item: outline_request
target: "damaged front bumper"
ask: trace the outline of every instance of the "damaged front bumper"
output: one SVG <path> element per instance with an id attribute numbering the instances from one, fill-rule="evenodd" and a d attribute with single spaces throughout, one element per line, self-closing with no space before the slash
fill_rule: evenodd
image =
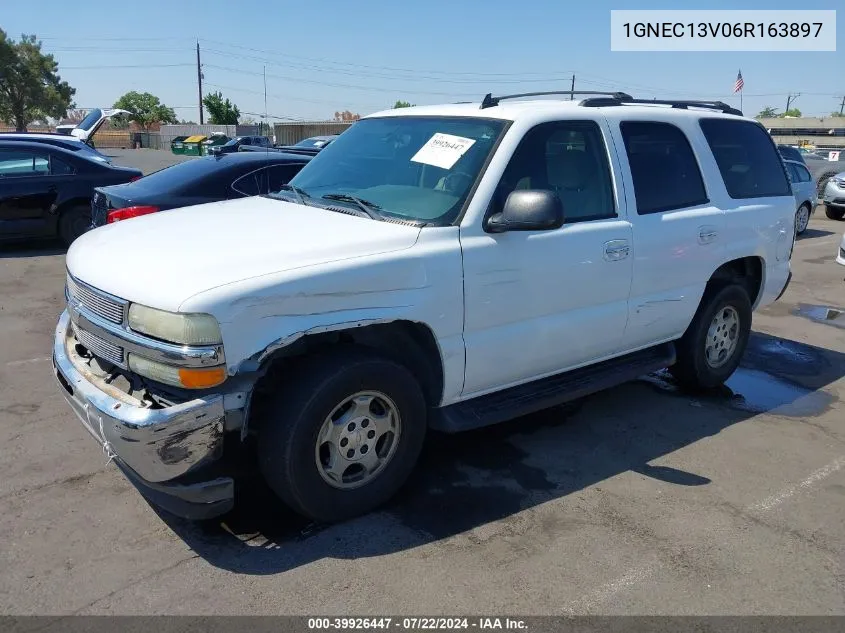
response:
<path id="1" fill-rule="evenodd" d="M 234 505 L 234 480 L 230 477 L 203 478 L 201 474 L 222 457 L 226 414 L 223 395 L 206 396 L 164 408 L 147 407 L 116 389 L 110 388 L 79 363 L 75 363 L 69 345 L 76 343 L 69 332 L 70 318 L 66 310 L 60 318 L 56 328 L 53 355 L 53 364 L 57 380 L 67 401 L 87 430 L 100 444 L 110 460 L 114 461 L 150 502 L 178 516 L 191 519 L 211 518 L 229 511 Z"/>

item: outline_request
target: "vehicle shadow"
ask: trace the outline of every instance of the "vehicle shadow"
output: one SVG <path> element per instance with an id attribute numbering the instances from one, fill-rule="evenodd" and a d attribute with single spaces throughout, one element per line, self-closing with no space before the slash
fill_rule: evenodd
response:
<path id="1" fill-rule="evenodd" d="M 517 514 L 549 501 L 560 499 L 629 470 L 674 486 L 705 486 L 721 476 L 718 471 L 693 473 L 648 463 L 763 412 L 774 410 L 801 423 L 814 424 L 812 418 L 826 411 L 837 398 L 822 390 L 845 374 L 845 354 L 755 332 L 742 365 L 726 386 L 705 394 L 687 395 L 674 385 L 667 372 L 652 374 L 588 400 L 574 416 L 551 410 L 493 427 L 456 435 L 431 434 L 415 474 L 393 502 L 381 511 L 341 524 L 325 527 L 310 524 L 284 508 L 260 482 L 247 482 L 240 488 L 237 508 L 221 520 L 200 523 L 184 521 L 159 511 L 160 516 L 198 554 L 214 566 L 238 573 L 261 575 L 280 573 L 323 558 L 354 559 L 393 553 L 463 533 L 475 540 L 505 536 L 515 529 L 547 529 Z M 636 414 L 631 414 L 631 402 L 636 402 Z"/>
<path id="2" fill-rule="evenodd" d="M 802 234 L 797 236 L 797 240 L 802 240 L 823 237 L 835 234 L 831 231 L 811 228 L 807 228 Z"/>
<path id="3" fill-rule="evenodd" d="M 17 258 L 38 257 L 65 254 L 68 248 L 58 240 L 31 240 L 33 241 L 0 243 L 0 259 L 9 258 Z"/>

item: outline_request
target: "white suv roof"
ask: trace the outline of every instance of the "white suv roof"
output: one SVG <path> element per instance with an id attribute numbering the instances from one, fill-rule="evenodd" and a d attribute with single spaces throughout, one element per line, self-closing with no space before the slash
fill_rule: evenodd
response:
<path id="1" fill-rule="evenodd" d="M 626 95 L 621 98 L 607 97 L 571 100 L 565 97 L 569 92 L 561 92 L 558 99 L 517 99 L 520 95 L 501 97 L 487 97 L 484 102 L 460 103 L 410 107 L 385 110 L 371 114 L 364 118 L 391 116 L 454 116 L 492 118 L 512 121 L 537 118 L 542 119 L 552 115 L 582 115 L 600 109 L 605 116 L 611 112 L 654 116 L 656 111 L 667 117 L 699 117 L 705 113 L 709 116 L 739 118 L 742 114 L 722 102 L 650 100 L 638 100 Z"/>

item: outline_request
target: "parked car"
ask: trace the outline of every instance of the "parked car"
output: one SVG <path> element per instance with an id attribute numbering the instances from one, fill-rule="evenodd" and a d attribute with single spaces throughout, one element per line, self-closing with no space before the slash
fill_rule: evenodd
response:
<path id="1" fill-rule="evenodd" d="M 142 176 L 142 172 L 89 159 L 85 154 L 45 143 L 0 140 L 0 240 L 59 236 L 68 246 L 92 224 L 90 202 L 95 186 L 130 182 Z"/>
<path id="2" fill-rule="evenodd" d="M 798 162 L 806 165 L 804 158 L 806 152 L 802 152 L 799 148 L 783 144 L 779 144 L 778 147 L 779 152 L 784 160 L 788 160 Z"/>
<path id="3" fill-rule="evenodd" d="M 806 231 L 809 221 L 815 210 L 817 203 L 817 185 L 804 163 L 791 160 L 784 160 L 796 204 L 795 227 L 796 232 L 799 236 Z"/>
<path id="4" fill-rule="evenodd" d="M 105 122 L 105 121 L 114 116 L 122 114 L 131 114 L 131 112 L 121 109 L 108 109 L 94 108 L 77 124 L 60 125 L 55 129 L 59 134 L 72 136 L 79 139 L 93 147 L 93 138 L 95 134 Z"/>
<path id="5" fill-rule="evenodd" d="M 841 241 L 838 250 L 836 261 L 839 264 L 845 266 L 845 235 L 844 233 Z"/>
<path id="6" fill-rule="evenodd" d="M 72 151 L 81 153 L 93 160 L 108 163 L 112 162 L 110 158 L 76 137 L 58 134 L 38 133 L 9 133 L 0 133 L 0 140 L 5 141 L 20 141 L 42 143 L 64 148 Z"/>
<path id="7" fill-rule="evenodd" d="M 391 499 L 415 467 L 428 429 L 456 432 L 492 424 L 575 399 L 668 366 L 682 388 L 707 389 L 722 385 L 736 370 L 748 343 L 753 311 L 777 302 L 791 279 L 795 208 L 792 190 L 774 143 L 762 125 L 724 104 L 632 99 L 619 93 L 572 101 L 565 92 L 560 101 L 522 101 L 486 96 L 482 103 L 401 108 L 364 117 L 313 158 L 279 193 L 179 209 L 97 229 L 79 239 L 66 255 L 68 308 L 57 322 L 53 355 L 59 389 L 97 442 L 152 503 L 189 518 L 212 517 L 233 507 L 235 491 L 231 459 L 251 456 L 279 500 L 311 519 L 328 523 L 364 513 Z"/>
<path id="8" fill-rule="evenodd" d="M 838 220 L 845 218 L 845 170 L 831 176 L 827 181 L 823 193 L 822 198 L 825 205 L 826 216 L 831 219 Z"/>
<path id="9" fill-rule="evenodd" d="M 172 153 L 179 155 L 184 154 L 184 141 L 190 137 L 186 135 L 181 135 L 173 138 L 170 144 Z"/>
<path id="10" fill-rule="evenodd" d="M 306 156 L 274 152 L 270 154 L 240 153 L 201 158 L 173 165 L 130 183 L 95 188 L 91 204 L 92 225 L 96 227 L 139 216 L 175 208 L 276 192 L 295 175 L 311 158 Z"/>
<path id="11" fill-rule="evenodd" d="M 825 157 L 815 154 L 804 154 L 805 162 L 814 179 L 817 183 L 817 188 L 818 196 L 821 198 L 829 179 L 840 172 L 845 171 L 845 154 L 841 154 L 839 161 L 832 161 Z"/>
<path id="12" fill-rule="evenodd" d="M 330 136 L 313 137 L 310 139 L 306 139 L 294 145 L 277 145 L 270 147 L 242 146 L 239 151 L 263 151 L 270 150 L 314 156 L 327 147 L 338 135 Z"/>
<path id="13" fill-rule="evenodd" d="M 212 153 L 219 154 L 234 153 L 246 148 L 255 149 L 263 149 L 270 148 L 272 145 L 266 136 L 240 136 L 229 140 L 228 142 L 220 146 L 212 148 Z"/>
<path id="14" fill-rule="evenodd" d="M 201 155 L 208 155 L 213 153 L 214 148 L 221 147 L 230 141 L 230 139 L 226 134 L 218 133 L 213 133 L 204 140 L 201 144 Z"/>

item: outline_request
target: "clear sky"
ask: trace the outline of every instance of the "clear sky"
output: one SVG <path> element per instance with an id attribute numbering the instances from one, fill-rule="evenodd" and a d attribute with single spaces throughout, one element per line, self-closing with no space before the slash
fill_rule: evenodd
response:
<path id="1" fill-rule="evenodd" d="M 844 9 L 841 0 L 815 0 L 809 3 L 792 0 L 700 1 L 694 5 L 665 0 L 569 1 L 565 0 L 361 0 L 351 3 L 322 0 L 294 1 L 144 0 L 138 3 L 0 0 L 0 26 L 15 40 L 23 33 L 37 35 L 59 62 L 61 75 L 77 89 L 75 100 L 80 108 L 108 106 L 128 90 L 150 91 L 184 118 L 197 121 L 196 41 L 201 44 L 205 91 L 220 90 L 246 113 L 264 113 L 263 74 L 266 66 L 267 114 L 277 117 L 325 119 L 342 109 L 364 114 L 391 106 L 398 99 L 420 104 L 480 99 L 486 92 L 508 93 L 569 88 L 572 73 L 576 74 L 576 89 L 624 90 L 639 97 L 717 98 L 738 106 L 732 87 L 740 68 L 745 81 L 744 112 L 753 115 L 767 105 L 783 110 L 789 93 L 801 93 L 794 104 L 806 115 L 830 114 L 845 94 L 845 10 L 837 15 L 838 52 L 774 53 L 639 53 L 610 51 L 610 10 L 680 8 L 713 9 Z"/>

